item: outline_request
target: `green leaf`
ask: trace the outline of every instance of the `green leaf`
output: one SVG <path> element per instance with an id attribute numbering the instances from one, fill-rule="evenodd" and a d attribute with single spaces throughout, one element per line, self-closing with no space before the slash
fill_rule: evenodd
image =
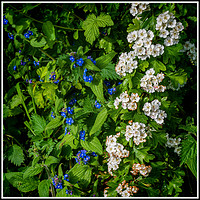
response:
<path id="1" fill-rule="evenodd" d="M 32 20 L 31 20 L 27 18 L 22 18 L 18 20 L 17 21 L 15 25 L 17 25 L 15 27 L 18 34 L 24 33 L 22 32 L 29 27 Z"/>
<path id="2" fill-rule="evenodd" d="M 47 166 L 55 163 L 59 163 L 59 159 L 57 159 L 57 158 L 53 156 L 51 156 L 47 157 L 47 159 L 45 161 L 45 165 L 47 165 Z"/>
<path id="3" fill-rule="evenodd" d="M 102 69 L 108 66 L 108 65 L 112 60 L 115 56 L 116 54 L 117 53 L 113 51 L 96 59 L 96 66 L 101 69 Z"/>
<path id="4" fill-rule="evenodd" d="M 61 143 L 63 145 L 70 145 L 72 149 L 76 149 L 78 144 L 78 140 L 76 140 L 74 135 L 72 134 L 66 134 L 62 140 Z"/>
<path id="5" fill-rule="evenodd" d="M 34 98 L 35 102 L 39 109 L 40 108 L 44 108 L 44 102 L 43 93 L 40 89 L 38 92 L 37 90 L 34 94 Z"/>
<path id="6" fill-rule="evenodd" d="M 113 48 L 113 43 L 109 41 L 104 38 L 102 38 L 99 43 L 99 48 L 103 48 L 107 53 L 111 52 Z"/>
<path id="7" fill-rule="evenodd" d="M 106 66 L 106 67 L 102 69 L 100 73 L 102 77 L 103 80 L 107 79 L 108 80 L 117 80 L 122 78 L 116 73 L 115 69 L 115 65 L 110 63 Z"/>
<path id="8" fill-rule="evenodd" d="M 11 146 L 8 150 L 8 160 L 10 161 L 17 166 L 20 166 L 24 161 L 24 156 L 23 151 L 20 146 L 19 146 L 15 144 Z"/>
<path id="9" fill-rule="evenodd" d="M 82 27 L 85 31 L 84 34 L 86 38 L 86 42 L 87 41 L 92 45 L 93 43 L 99 35 L 99 27 L 103 27 L 110 26 L 114 25 L 114 24 L 110 16 L 103 13 L 101 13 L 100 16 L 97 17 L 93 14 L 88 15 L 86 20 L 83 22 Z"/>
<path id="10" fill-rule="evenodd" d="M 36 134 L 40 134 L 41 133 L 45 130 L 46 124 L 46 123 L 45 119 L 37 114 L 32 114 L 31 119 L 32 117 L 32 121 L 33 129 Z"/>
<path id="11" fill-rule="evenodd" d="M 23 177 L 24 179 L 29 177 L 34 176 L 40 173 L 43 169 L 43 167 L 41 165 L 37 164 L 33 167 L 33 166 L 27 168 L 23 175 Z"/>
<path id="12" fill-rule="evenodd" d="M 47 99 L 50 100 L 55 101 L 55 94 L 56 90 L 58 87 L 56 84 L 52 83 L 43 83 L 41 87 L 43 89 L 44 89 L 43 95 L 46 96 Z"/>
<path id="13" fill-rule="evenodd" d="M 12 109 L 16 107 L 21 104 L 22 104 L 22 100 L 20 96 L 18 94 L 13 96 L 11 101 L 10 104 L 10 108 Z"/>
<path id="14" fill-rule="evenodd" d="M 49 197 L 49 193 L 50 181 L 48 180 L 43 180 L 39 183 L 38 188 L 38 192 L 40 197 Z"/>
<path id="15" fill-rule="evenodd" d="M 37 74 L 39 75 L 41 79 L 46 76 L 46 75 L 48 71 L 48 67 L 46 65 L 45 67 L 41 67 L 36 70 Z"/>
<path id="16" fill-rule="evenodd" d="M 133 118 L 133 119 L 135 122 L 139 122 L 142 123 L 147 124 L 148 117 L 146 115 L 142 114 L 136 113 Z"/>
<path id="17" fill-rule="evenodd" d="M 190 19 L 192 21 L 197 22 L 197 17 L 193 16 L 188 16 L 187 19 Z"/>
<path id="18" fill-rule="evenodd" d="M 6 178 L 13 187 L 16 187 L 19 191 L 24 192 L 29 192 L 34 190 L 37 189 L 38 185 L 38 179 L 36 177 L 32 177 L 24 179 L 23 178 L 23 172 L 10 172 L 5 174 L 6 176 Z"/>
<path id="19" fill-rule="evenodd" d="M 86 82 L 85 85 L 91 88 L 92 92 L 96 95 L 98 101 L 104 102 L 105 100 L 103 90 L 103 81 L 100 75 L 101 74 L 96 74 L 94 80 L 93 79 L 92 83 L 90 83 Z"/>
<path id="20" fill-rule="evenodd" d="M 34 38 L 30 40 L 30 42 L 31 46 L 36 47 L 41 47 L 45 46 L 46 42 L 45 38 L 43 36 L 42 39 L 40 41 L 36 41 L 37 39 L 38 38 Z"/>
<path id="21" fill-rule="evenodd" d="M 90 59 L 85 59 L 84 62 L 84 67 L 85 67 L 90 70 L 97 71 L 102 71 L 95 65 L 94 64 Z"/>
<path id="22" fill-rule="evenodd" d="M 178 87 L 178 84 L 183 85 L 185 82 L 186 84 L 187 78 L 187 73 L 183 70 L 185 69 L 179 69 L 178 71 L 174 72 L 167 73 L 166 76 L 168 76 L 171 80 L 174 86 L 177 87 Z"/>
<path id="23" fill-rule="evenodd" d="M 138 68 L 142 70 L 143 71 L 145 71 L 147 67 L 148 69 L 149 65 L 149 62 L 147 61 L 142 61 L 142 62 L 139 66 Z"/>
<path id="24" fill-rule="evenodd" d="M 91 141 L 85 141 L 81 140 L 81 143 L 82 147 L 88 151 L 92 151 L 100 155 L 104 154 L 103 153 L 103 148 L 98 138 L 97 137 L 93 137 Z"/>
<path id="25" fill-rule="evenodd" d="M 127 30 L 128 33 L 133 32 L 135 30 L 139 30 L 140 29 L 140 25 L 139 20 L 137 20 L 136 18 L 132 20 L 134 24 L 129 24 Z"/>
<path id="26" fill-rule="evenodd" d="M 184 163 L 189 163 L 187 162 L 191 159 L 196 159 L 197 157 L 197 143 L 195 139 L 190 135 L 189 136 L 188 134 L 187 139 L 186 139 L 181 142 L 181 154 L 180 158 L 181 156 L 181 161 L 180 166 Z"/>
<path id="27" fill-rule="evenodd" d="M 78 38 L 78 30 L 76 30 L 73 35 L 73 37 L 76 41 Z"/>
<path id="28" fill-rule="evenodd" d="M 51 21 L 45 21 L 47 22 L 43 23 L 42 29 L 44 33 L 47 37 L 47 41 L 50 48 L 52 49 L 55 42 L 54 43 L 55 39 L 56 39 L 54 26 Z"/>
<path id="29" fill-rule="evenodd" d="M 13 23 L 13 17 L 14 13 L 13 10 L 8 10 L 10 11 L 6 12 L 5 17 L 12 26 Z"/>
<path id="30" fill-rule="evenodd" d="M 87 187 L 89 184 L 91 180 L 92 169 L 87 165 L 81 165 L 77 163 L 78 164 L 75 164 L 73 168 L 68 172 L 68 174 L 70 178 L 70 182 L 72 183 L 76 183 L 78 180 L 80 184 L 85 186 L 87 189 Z"/>
<path id="31" fill-rule="evenodd" d="M 150 147 L 146 147 L 141 149 L 137 149 L 135 146 L 133 149 L 135 153 L 136 158 L 138 158 L 142 164 L 143 162 L 143 160 L 147 162 L 149 162 L 149 160 L 152 160 L 156 157 L 152 154 L 150 154 L 146 152 L 150 150 Z"/>
<path id="32" fill-rule="evenodd" d="M 186 162 L 187 165 L 193 174 L 196 178 L 197 180 L 197 155 L 192 158 L 189 158 Z"/>
<path id="33" fill-rule="evenodd" d="M 58 168 L 58 176 L 61 177 L 63 176 L 62 164 L 64 163 L 61 163 Z"/>
<path id="34" fill-rule="evenodd" d="M 60 126 L 61 124 L 62 126 L 61 116 L 60 116 L 56 117 L 56 118 L 51 120 L 46 126 L 45 130 L 54 129 Z"/>
<path id="35" fill-rule="evenodd" d="M 161 71 L 166 71 L 166 67 L 161 61 L 154 59 L 156 60 L 151 61 L 151 63 L 150 63 L 154 69 L 155 71 L 155 73 L 159 73 Z"/>
<path id="36" fill-rule="evenodd" d="M 107 115 L 107 109 L 105 108 L 103 108 L 100 113 L 99 112 L 96 118 L 95 122 L 91 130 L 90 131 L 89 135 L 91 136 L 93 134 L 99 130 L 107 118 L 108 113 Z"/>

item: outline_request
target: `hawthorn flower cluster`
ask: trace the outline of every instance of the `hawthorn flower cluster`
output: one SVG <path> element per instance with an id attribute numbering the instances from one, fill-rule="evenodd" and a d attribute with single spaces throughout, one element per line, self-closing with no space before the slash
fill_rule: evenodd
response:
<path id="1" fill-rule="evenodd" d="M 140 189 L 135 186 L 129 186 L 129 184 L 128 182 L 127 184 L 125 179 L 122 183 L 120 183 L 116 189 L 116 190 L 118 193 L 119 194 L 123 197 L 129 197 L 133 195 L 133 193 L 138 193 L 136 192 Z"/>
<path id="2" fill-rule="evenodd" d="M 132 167 L 132 171 L 130 171 L 133 175 L 137 175 L 138 173 L 138 172 L 145 177 L 147 177 L 151 171 L 152 169 L 153 168 L 149 165 L 150 166 L 145 166 L 144 164 L 134 163 Z"/>
<path id="3" fill-rule="evenodd" d="M 118 99 L 118 96 L 114 101 L 115 110 L 116 108 L 117 110 L 120 103 L 121 103 L 122 108 L 125 109 L 132 110 L 132 111 L 137 109 L 137 102 L 139 102 L 140 98 L 138 94 L 136 93 L 132 93 L 130 97 L 128 94 L 126 90 L 125 92 L 121 93 Z"/>
<path id="4" fill-rule="evenodd" d="M 152 44 L 152 41 L 154 37 L 154 33 L 150 30 L 140 29 L 141 30 L 136 30 L 132 32 L 131 32 L 127 35 L 127 39 L 129 43 L 134 43 L 132 47 L 134 51 L 135 56 L 142 60 L 145 60 L 151 56 L 156 57 L 162 55 L 164 52 L 164 46 L 160 44 Z"/>
<path id="5" fill-rule="evenodd" d="M 138 145 L 143 142 L 147 142 L 146 141 L 147 134 L 145 129 L 146 125 L 143 123 L 136 122 L 132 122 L 132 121 L 133 120 L 129 121 L 129 125 L 126 126 L 126 133 L 125 131 L 126 140 L 129 141 L 133 136 L 133 140 L 136 145 Z"/>
<path id="6" fill-rule="evenodd" d="M 174 15 L 168 11 L 165 12 L 161 14 L 157 17 L 156 30 L 159 30 L 159 37 L 165 39 L 164 41 L 164 45 L 167 46 L 171 46 L 177 44 L 178 44 L 180 36 L 179 37 L 179 33 L 184 29 L 184 27 L 181 22 L 177 22 Z"/>
<path id="7" fill-rule="evenodd" d="M 164 118 L 168 117 L 167 116 L 167 113 L 166 115 L 165 111 L 159 109 L 161 104 L 158 99 L 156 99 L 151 102 L 152 103 L 146 102 L 144 105 L 142 110 L 143 110 L 145 115 L 150 117 L 155 120 L 158 124 L 162 125 L 164 122 Z"/>
<path id="8" fill-rule="evenodd" d="M 184 45 L 183 44 L 183 49 L 180 51 L 185 52 L 186 52 L 191 61 L 194 65 L 197 65 L 197 47 L 196 49 L 195 44 L 191 43 L 189 42 L 191 41 L 186 41 Z"/>
<path id="9" fill-rule="evenodd" d="M 146 73 L 140 81 L 140 84 L 141 88 L 150 93 L 154 93 L 155 91 L 160 92 L 164 92 L 166 90 L 166 86 L 160 85 L 159 84 L 164 78 L 164 74 L 162 73 L 157 74 L 156 76 L 154 75 L 155 71 L 152 67 L 151 69 L 147 70 Z"/>
<path id="10" fill-rule="evenodd" d="M 117 139 L 120 135 L 120 133 L 117 133 L 117 134 L 113 136 L 114 135 L 107 136 L 106 143 L 106 151 L 108 152 L 109 156 L 108 160 L 107 158 L 108 164 L 107 162 L 108 167 L 108 171 L 111 176 L 113 176 L 112 169 L 115 170 L 117 170 L 119 167 L 119 165 L 122 160 L 122 158 L 130 156 L 129 155 L 129 151 L 125 149 L 123 145 L 119 143 L 117 143 Z"/>
<path id="11" fill-rule="evenodd" d="M 181 147 L 179 145 L 181 141 L 181 138 L 173 138 L 169 137 L 169 135 L 170 134 L 166 133 L 167 143 L 166 142 L 165 146 L 171 148 L 171 147 L 175 148 L 174 151 L 176 153 L 179 155 L 180 155 L 181 149 Z"/>
<path id="12" fill-rule="evenodd" d="M 149 8 L 149 4 L 148 6 L 149 3 L 132 3 L 131 5 L 130 12 L 133 16 L 133 17 L 140 14 L 144 11 L 148 9 Z"/>
<path id="13" fill-rule="evenodd" d="M 133 59 L 137 58 L 136 57 L 136 55 L 134 51 L 130 51 L 129 53 L 125 52 L 121 54 L 119 58 L 119 62 L 117 64 L 115 68 L 116 73 L 121 76 L 126 76 L 126 73 L 132 73 L 134 69 L 136 69 L 138 66 L 138 61 Z"/>

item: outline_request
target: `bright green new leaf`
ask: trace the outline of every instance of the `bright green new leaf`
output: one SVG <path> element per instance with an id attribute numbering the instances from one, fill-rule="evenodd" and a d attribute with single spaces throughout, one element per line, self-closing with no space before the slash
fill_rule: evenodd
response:
<path id="1" fill-rule="evenodd" d="M 58 87 L 58 85 L 51 83 L 43 83 L 41 87 L 43 89 L 44 89 L 43 95 L 46 96 L 47 99 L 50 100 L 55 101 L 55 94 L 56 90 Z"/>
<path id="2" fill-rule="evenodd" d="M 46 75 L 48 71 L 48 69 L 46 65 L 45 67 L 41 67 L 36 70 L 37 74 L 39 75 L 41 79 L 46 76 Z"/>
<path id="3" fill-rule="evenodd" d="M 45 119 L 37 114 L 34 114 L 31 116 L 32 120 L 33 129 L 36 134 L 40 134 L 41 133 L 45 130 L 46 124 L 46 123 Z"/>
<path id="4" fill-rule="evenodd" d="M 99 27 L 103 27 L 110 26 L 114 25 L 114 24 L 110 16 L 103 13 L 101 13 L 100 16 L 97 17 L 93 14 L 88 15 L 86 20 L 83 22 L 82 27 L 85 31 L 84 34 L 86 38 L 86 42 L 87 40 L 90 44 L 94 44 L 93 43 L 99 35 Z"/>
<path id="5" fill-rule="evenodd" d="M 122 78 L 116 73 L 115 69 L 115 65 L 110 63 L 106 66 L 106 67 L 102 69 L 100 73 L 102 77 L 103 80 L 107 79 L 108 80 L 118 80 Z"/>
<path id="6" fill-rule="evenodd" d="M 24 161 L 24 156 L 23 151 L 20 146 L 19 146 L 15 144 L 11 146 L 8 150 L 8 160 L 12 162 L 11 163 L 15 164 L 16 166 L 20 166 Z"/>
<path id="7" fill-rule="evenodd" d="M 142 62 L 139 66 L 138 68 L 142 70 L 143 71 L 145 71 L 147 67 L 148 69 L 149 65 L 149 62 L 147 61 L 142 61 Z"/>
<path id="8" fill-rule="evenodd" d="M 150 65 L 152 65 L 153 69 L 154 67 L 155 73 L 159 73 L 161 71 L 166 71 L 166 67 L 161 61 L 154 59 L 156 60 L 151 61 Z"/>
<path id="9" fill-rule="evenodd" d="M 38 186 L 38 192 L 40 197 L 49 197 L 49 194 L 50 182 L 47 178 L 47 180 L 45 179 L 41 181 Z"/>
<path id="10" fill-rule="evenodd" d="M 103 108 L 100 113 L 99 112 L 96 118 L 95 122 L 91 130 L 90 131 L 89 135 L 91 135 L 98 131 L 101 127 L 107 118 L 108 112 L 107 114 L 107 109 L 105 108 Z"/>
<path id="11" fill-rule="evenodd" d="M 78 30 L 76 30 L 73 35 L 73 37 L 76 41 L 78 38 Z"/>
<path id="12" fill-rule="evenodd" d="M 152 154 L 148 154 L 150 153 L 146 152 L 150 150 L 150 147 L 146 147 L 141 149 L 137 149 L 135 146 L 133 149 L 135 153 L 136 158 L 138 158 L 142 164 L 144 161 L 149 162 L 149 160 L 152 160 L 156 157 Z"/>
<path id="13" fill-rule="evenodd" d="M 24 179 L 29 177 L 34 176 L 40 173 L 43 169 L 43 167 L 41 165 L 37 164 L 33 167 L 33 166 L 27 168 L 23 175 L 23 177 Z"/>

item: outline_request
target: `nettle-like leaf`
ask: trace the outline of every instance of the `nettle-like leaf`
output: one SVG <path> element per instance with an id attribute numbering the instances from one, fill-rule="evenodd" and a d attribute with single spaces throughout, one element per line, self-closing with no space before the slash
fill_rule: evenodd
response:
<path id="1" fill-rule="evenodd" d="M 32 120 L 33 129 L 36 134 L 40 134 L 41 133 L 45 130 L 46 124 L 46 122 L 44 118 L 36 114 L 34 114 L 31 116 Z"/>
<path id="2" fill-rule="evenodd" d="M 99 27 L 113 26 L 114 24 L 110 16 L 111 15 L 104 14 L 106 13 L 101 13 L 100 16 L 97 17 L 93 14 L 88 15 L 87 19 L 83 22 L 82 27 L 85 30 L 84 34 L 86 38 L 86 42 L 87 40 L 90 44 L 94 44 L 93 43 L 99 35 Z"/>
<path id="3" fill-rule="evenodd" d="M 184 163 L 186 163 L 196 178 L 197 176 L 197 143 L 195 139 L 190 135 L 189 136 L 188 134 L 187 139 L 183 140 L 181 144 L 181 161 L 180 166 Z"/>
<path id="4" fill-rule="evenodd" d="M 110 63 L 111 64 L 109 64 L 104 68 L 101 70 L 101 75 L 103 80 L 107 79 L 108 80 L 114 80 L 121 79 L 121 77 L 116 73 L 115 69 L 115 65 Z"/>
<path id="5" fill-rule="evenodd" d="M 50 184 L 50 180 L 43 180 L 39 183 L 38 188 L 38 192 L 40 197 L 49 197 L 49 190 Z"/>
<path id="6" fill-rule="evenodd" d="M 23 178 L 26 178 L 37 175 L 38 174 L 43 170 L 43 167 L 41 165 L 37 164 L 33 167 L 33 166 L 27 168 L 23 175 Z"/>
<path id="7" fill-rule="evenodd" d="M 38 185 L 38 178 L 34 177 L 32 177 L 24 179 L 23 176 L 23 172 L 10 172 L 5 174 L 6 176 L 6 178 L 13 187 L 16 187 L 19 191 L 24 192 L 29 192 L 34 190 L 37 189 Z"/>
<path id="8" fill-rule="evenodd" d="M 41 87 L 43 88 L 41 89 L 44 89 L 43 95 L 47 97 L 46 98 L 49 100 L 51 100 L 55 101 L 55 94 L 56 90 L 58 87 L 56 84 L 52 83 L 43 83 Z"/>
<path id="9" fill-rule="evenodd" d="M 24 161 L 24 156 L 23 151 L 20 146 L 19 146 L 15 144 L 9 148 L 8 153 L 8 160 L 12 162 L 14 164 L 18 166 L 20 166 Z"/>

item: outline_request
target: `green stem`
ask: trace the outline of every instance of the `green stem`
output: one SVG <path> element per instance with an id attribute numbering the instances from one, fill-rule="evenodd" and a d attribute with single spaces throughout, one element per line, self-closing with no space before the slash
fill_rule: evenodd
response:
<path id="1" fill-rule="evenodd" d="M 54 61 L 57 61 L 47 53 L 41 49 L 39 49 L 40 51 L 50 58 Z"/>
<path id="2" fill-rule="evenodd" d="M 55 192 L 52 182 L 51 184 L 51 191 L 52 197 L 55 197 Z M 45 168 L 49 179 L 51 180 L 51 178 L 48 167 L 46 166 L 48 165 L 44 165 Z"/>
<path id="3" fill-rule="evenodd" d="M 26 155 L 28 155 L 28 154 L 24 148 L 17 140 L 17 138 L 16 140 L 13 136 L 6 134 L 4 135 L 8 137 L 9 137 L 15 140 L 18 145 L 23 149 Z"/>
<path id="4" fill-rule="evenodd" d="M 40 23 L 46 23 L 41 21 L 40 21 L 33 18 L 27 15 L 16 9 L 16 8 L 9 4 L 9 6 L 10 6 L 18 12 L 30 19 L 32 19 L 32 20 L 37 22 Z M 52 25 L 55 27 L 62 28 L 60 29 L 74 30 L 85 31 L 82 29 L 77 29 L 65 27 L 56 25 Z"/>

